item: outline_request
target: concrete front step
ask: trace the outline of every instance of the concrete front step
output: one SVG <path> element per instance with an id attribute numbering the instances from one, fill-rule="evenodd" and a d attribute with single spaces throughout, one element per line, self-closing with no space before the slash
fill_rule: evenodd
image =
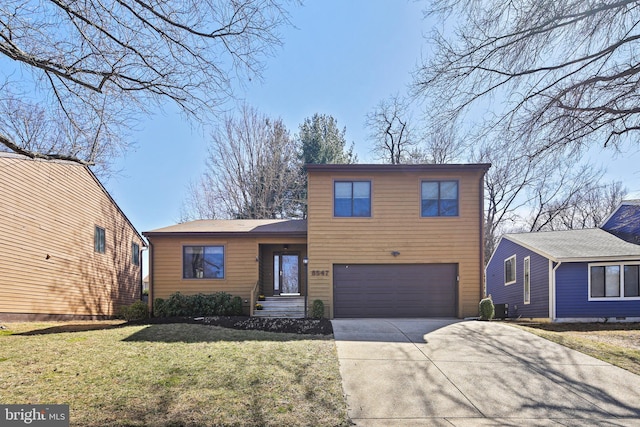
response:
<path id="1" fill-rule="evenodd" d="M 265 310 L 272 308 L 283 309 L 304 309 L 304 302 L 300 303 L 291 304 L 279 303 L 270 303 L 264 304 L 264 302 L 257 302 L 260 304 L 264 307 Z"/>
<path id="2" fill-rule="evenodd" d="M 304 318 L 304 296 L 277 296 L 275 297 L 266 297 L 264 301 L 260 301 L 256 302 L 263 306 L 263 310 L 254 310 L 254 317 L 270 317 L 293 318 Z"/>
<path id="3" fill-rule="evenodd" d="M 299 312 L 285 311 L 272 311 L 258 310 L 254 310 L 253 317 L 280 318 L 304 318 L 304 311 Z"/>

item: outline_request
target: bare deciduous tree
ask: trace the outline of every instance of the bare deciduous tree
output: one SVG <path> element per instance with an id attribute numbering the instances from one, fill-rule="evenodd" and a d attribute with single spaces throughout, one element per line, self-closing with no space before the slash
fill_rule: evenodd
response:
<path id="1" fill-rule="evenodd" d="M 485 263 L 492 255 L 501 235 L 510 232 L 525 232 L 596 227 L 617 206 L 626 192 L 620 182 L 602 183 L 604 171 L 589 164 L 579 164 L 575 156 L 566 157 L 558 156 L 528 156 L 526 148 L 514 143 L 486 143 L 474 152 L 473 161 L 493 163 L 485 177 Z"/>
<path id="2" fill-rule="evenodd" d="M 125 2 L 120 0 L 92 1 L 46 0 L 39 1 L 5 0 L 0 8 L 0 64 L 3 68 L 4 81 L 0 82 L 0 99 L 4 104 L 3 111 L 20 99 L 22 116 L 11 117 L 14 126 L 4 126 L 0 130 L 0 145 L 7 149 L 33 157 L 74 159 L 86 163 L 106 161 L 113 152 L 112 145 L 119 144 L 114 151 L 127 145 L 123 137 L 135 118 L 168 101 L 176 103 L 188 117 L 205 120 L 231 95 L 235 81 L 260 77 L 263 57 L 271 53 L 274 46 L 280 43 L 276 29 L 289 20 L 279 0 L 170 0 Z M 29 111 L 37 111 L 44 121 L 55 123 L 61 135 L 44 141 L 27 143 L 15 122 L 30 120 Z"/>
<path id="3" fill-rule="evenodd" d="M 547 231 L 573 229 L 594 228 L 601 226 L 603 221 L 618 205 L 624 198 L 626 191 L 621 182 L 617 181 L 604 184 L 599 183 L 603 172 L 597 170 L 593 170 L 587 165 L 570 174 L 563 174 L 560 178 L 560 182 L 556 185 L 558 189 L 557 194 L 551 194 L 541 186 L 536 188 L 535 208 L 527 219 L 527 231 Z"/>
<path id="4" fill-rule="evenodd" d="M 225 219 L 230 217 L 224 209 L 225 205 L 224 199 L 220 197 L 221 195 L 216 192 L 211 179 L 206 173 L 198 179 L 188 184 L 185 198 L 180 209 L 180 215 L 179 222 L 184 222 L 203 219 Z"/>
<path id="5" fill-rule="evenodd" d="M 444 22 L 443 30 L 434 32 L 431 41 L 435 47 L 435 54 L 427 59 L 415 72 L 415 90 L 428 101 L 440 118 L 448 119 L 493 112 L 486 126 L 501 135 L 506 132 L 518 135 L 519 141 L 526 141 L 530 156 L 546 151 L 573 151 L 587 144 L 617 145 L 637 137 L 640 126 L 640 107 L 637 94 L 640 77 L 640 4 L 633 0 L 602 1 L 598 0 L 542 0 L 529 2 L 505 0 L 433 0 L 428 13 Z"/>
<path id="6" fill-rule="evenodd" d="M 530 197 L 527 190 L 549 171 L 549 167 L 537 159 L 533 160 L 523 156 L 521 151 L 516 144 L 496 143 L 487 142 L 476 149 L 472 156 L 472 161 L 482 163 L 492 163 L 491 167 L 485 175 L 485 262 L 492 255 L 501 235 L 519 222 L 519 212 L 525 208 L 530 202 Z"/>
<path id="7" fill-rule="evenodd" d="M 409 152 L 407 159 L 407 163 L 413 163 L 442 164 L 459 162 L 464 155 L 466 147 L 462 140 L 457 134 L 454 123 L 445 125 L 440 124 L 437 126 L 429 126 L 421 133 L 423 134 L 422 141 L 416 144 Z"/>
<path id="8" fill-rule="evenodd" d="M 385 163 L 396 164 L 406 163 L 416 143 L 410 121 L 411 120 L 407 101 L 396 94 L 388 99 L 381 101 L 372 112 L 368 113 L 366 117 L 366 124 L 370 130 L 370 137 L 373 142 L 373 147 L 372 151 L 380 157 Z"/>
<path id="9" fill-rule="evenodd" d="M 299 151 L 295 142 L 280 119 L 274 120 L 245 105 L 237 117 L 227 116 L 221 126 L 214 130 L 207 160 L 208 170 L 197 184 L 191 186 L 181 219 L 218 218 L 251 219 L 265 219 L 288 218 L 302 215 L 301 201 L 298 199 L 303 182 Z"/>

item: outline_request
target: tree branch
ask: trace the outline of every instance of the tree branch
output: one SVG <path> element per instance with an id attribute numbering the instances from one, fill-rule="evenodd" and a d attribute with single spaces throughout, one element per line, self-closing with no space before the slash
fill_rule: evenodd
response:
<path id="1" fill-rule="evenodd" d="M 0 134 L 0 143 L 8 148 L 15 153 L 23 155 L 33 159 L 54 160 L 63 160 L 75 162 L 87 166 L 91 166 L 95 163 L 85 161 L 76 157 L 62 154 L 58 154 L 52 153 L 45 154 L 24 149 L 16 144 L 3 134 Z"/>

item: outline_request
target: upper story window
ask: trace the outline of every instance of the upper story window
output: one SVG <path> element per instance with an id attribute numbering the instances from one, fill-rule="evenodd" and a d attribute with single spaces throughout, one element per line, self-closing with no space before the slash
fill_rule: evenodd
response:
<path id="1" fill-rule="evenodd" d="M 95 252 L 101 253 L 105 253 L 106 244 L 105 243 L 105 229 L 98 226 L 95 226 L 94 235 L 94 248 Z"/>
<path id="2" fill-rule="evenodd" d="M 134 242 L 132 242 L 132 264 L 138 266 L 140 265 L 140 248 L 138 244 Z"/>
<path id="3" fill-rule="evenodd" d="M 505 286 L 516 282 L 516 255 L 512 255 L 512 256 L 504 260 L 504 278 Z"/>
<path id="4" fill-rule="evenodd" d="M 219 279 L 224 278 L 224 246 L 183 246 L 183 278 L 188 279 Z"/>
<path id="5" fill-rule="evenodd" d="M 447 216 L 458 216 L 458 181 L 423 181 L 421 187 L 421 215 L 424 217 Z"/>
<path id="6" fill-rule="evenodd" d="M 336 181 L 334 184 L 334 217 L 371 217 L 371 181 Z"/>
<path id="7" fill-rule="evenodd" d="M 602 264 L 589 266 L 589 295 L 591 299 L 614 298 L 640 298 L 640 264 L 628 264 L 620 263 L 618 264 Z"/>

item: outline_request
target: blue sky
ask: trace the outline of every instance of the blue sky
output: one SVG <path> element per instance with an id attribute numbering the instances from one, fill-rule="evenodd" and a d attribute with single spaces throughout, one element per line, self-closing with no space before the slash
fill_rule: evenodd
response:
<path id="1" fill-rule="evenodd" d="M 284 45 L 276 51 L 274 57 L 267 59 L 262 81 L 249 82 L 237 92 L 240 98 L 269 116 L 281 117 L 291 132 L 296 133 L 303 120 L 317 112 L 332 115 L 341 127 L 347 127 L 346 137 L 349 143 L 354 142 L 360 163 L 374 162 L 369 149 L 365 117 L 379 101 L 395 93 L 404 93 L 411 80 L 411 73 L 423 54 L 429 54 L 423 35 L 430 31 L 430 22 L 423 19 L 422 10 L 424 3 L 406 0 L 309 0 L 304 6 L 291 9 L 291 19 L 296 28 L 283 28 L 281 32 Z M 118 172 L 104 184 L 139 231 L 147 231 L 176 223 L 188 183 L 197 179 L 204 170 L 208 130 L 195 128 L 183 119 L 174 107 L 167 105 L 167 110 L 142 122 L 133 136 L 138 148 L 129 152 L 115 164 Z M 618 155 L 611 150 L 591 149 L 591 157 L 596 163 L 608 168 L 608 178 L 622 180 L 634 197 L 640 197 L 640 154 L 637 147 Z M 235 104 L 231 103 L 225 107 L 233 108 Z"/>
<path id="2" fill-rule="evenodd" d="M 304 6 L 291 9 L 291 20 L 295 28 L 283 28 L 281 32 L 284 45 L 277 49 L 274 56 L 267 59 L 262 81 L 250 81 L 237 91 L 240 98 L 269 116 L 281 117 L 291 132 L 296 133 L 300 124 L 316 112 L 332 115 L 341 127 L 346 126 L 348 143 L 354 142 L 360 162 L 373 162 L 366 140 L 365 116 L 381 100 L 397 92 L 404 93 L 411 80 L 411 72 L 419 60 L 423 43 L 423 30 L 427 29 L 422 18 L 422 4 L 414 1 L 365 0 L 353 1 L 308 1 Z M 184 120 L 174 106 L 167 106 L 167 110 L 140 123 L 138 132 L 132 135 L 137 145 L 136 149 L 128 152 L 116 165 L 117 174 L 104 184 L 140 232 L 177 223 L 187 185 L 204 171 L 208 131 L 195 128 Z M 225 107 L 233 108 L 235 104 L 231 103 Z"/>

